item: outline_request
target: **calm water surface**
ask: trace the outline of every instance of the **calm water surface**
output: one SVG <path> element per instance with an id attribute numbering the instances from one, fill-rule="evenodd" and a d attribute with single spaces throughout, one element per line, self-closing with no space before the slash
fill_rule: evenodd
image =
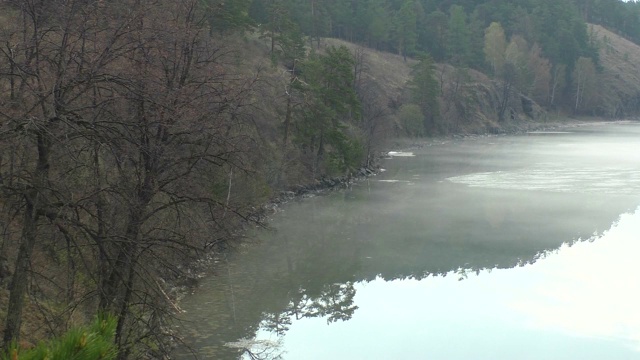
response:
<path id="1" fill-rule="evenodd" d="M 200 358 L 239 358 L 245 347 L 260 359 L 414 359 L 640 359 L 640 265 L 640 125 L 630 123 L 576 128 L 566 132 L 450 141 L 416 150 L 412 154 L 398 153 L 381 163 L 386 171 L 347 190 L 291 203 L 271 219 L 272 230 L 258 232 L 256 243 L 244 247 L 221 263 L 213 275 L 205 279 L 197 292 L 184 300 L 184 335 Z"/>

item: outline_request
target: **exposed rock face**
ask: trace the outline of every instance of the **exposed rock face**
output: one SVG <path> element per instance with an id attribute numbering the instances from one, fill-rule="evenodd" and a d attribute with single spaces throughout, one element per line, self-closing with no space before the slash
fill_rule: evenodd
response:
<path id="1" fill-rule="evenodd" d="M 478 72 L 469 69 L 470 79 L 461 86 L 455 95 L 449 95 L 453 93 L 447 88 L 452 86 L 445 82 L 443 86 L 445 90 L 441 100 L 442 122 L 451 124 L 447 132 L 466 134 L 495 133 L 504 132 L 511 128 L 534 122 L 544 122 L 547 118 L 547 112 L 532 99 L 520 93 L 513 86 L 508 92 L 506 105 L 503 101 L 505 92 L 503 82 L 492 80 Z M 504 105 L 504 118 L 500 121 L 500 112 Z"/>
<path id="2" fill-rule="evenodd" d="M 520 93 L 516 87 L 512 85 L 505 87 L 503 81 L 495 80 L 480 72 L 472 69 L 461 69 L 448 64 L 437 64 L 434 73 L 440 86 L 439 99 L 438 98 L 440 114 L 438 118 L 434 120 L 434 129 L 426 129 L 429 135 L 437 135 L 499 133 L 510 131 L 515 127 L 528 127 L 529 123 L 545 121 L 547 117 L 546 111 L 530 97 Z M 398 108 L 404 103 L 411 101 L 409 91 L 406 87 L 404 96 L 400 98 Z M 410 72 L 406 77 L 406 82 L 411 80 Z M 408 66 L 399 62 L 397 66 Z"/>

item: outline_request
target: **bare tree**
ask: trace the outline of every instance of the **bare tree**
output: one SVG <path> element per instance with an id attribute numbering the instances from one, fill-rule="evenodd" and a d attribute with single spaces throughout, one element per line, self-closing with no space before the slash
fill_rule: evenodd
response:
<path id="1" fill-rule="evenodd" d="M 577 60 L 573 74 L 573 80 L 575 91 L 575 104 L 574 111 L 577 112 L 583 108 L 585 103 L 588 103 L 592 96 L 596 86 L 596 77 L 597 75 L 595 66 L 590 58 L 581 57 Z"/>
<path id="2" fill-rule="evenodd" d="M 552 67 L 551 76 L 551 81 L 549 99 L 549 104 L 553 106 L 556 104 L 556 100 L 558 91 L 564 86 L 565 81 L 566 69 L 566 65 L 562 64 L 556 64 Z"/>
<path id="3" fill-rule="evenodd" d="M 10 286 L 9 309 L 5 323 L 4 345 L 18 339 L 34 249 L 44 244 L 62 242 L 69 257 L 68 265 L 72 270 L 66 283 L 67 300 L 77 298 L 95 311 L 108 311 L 118 316 L 116 340 L 121 349 L 120 358 L 140 355 L 135 348 L 150 340 L 160 344 L 166 317 L 176 307 L 157 278 L 178 272 L 173 263 L 229 236 L 229 225 L 244 219 L 250 204 L 236 202 L 231 186 L 222 191 L 211 189 L 216 182 L 227 182 L 232 171 L 235 179 L 250 171 L 245 154 L 255 146 L 245 114 L 256 77 L 235 75 L 225 60 L 229 52 L 206 28 L 205 16 L 195 0 L 157 2 L 152 0 L 121 0 L 112 2 L 17 0 L 8 2 L 16 21 L 10 33 L 4 35 L 0 80 L 12 90 L 0 101 L 12 105 L 0 110 L 2 145 L 15 149 L 6 160 L 0 158 L 1 200 L 22 216 L 14 222 L 20 224 L 17 255 Z M 75 294 L 74 274 L 81 269 L 89 278 L 93 287 L 84 286 L 82 294 Z"/>

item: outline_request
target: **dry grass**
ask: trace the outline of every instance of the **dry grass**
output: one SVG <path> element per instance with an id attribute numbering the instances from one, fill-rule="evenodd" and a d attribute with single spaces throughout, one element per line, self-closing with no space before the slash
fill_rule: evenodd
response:
<path id="1" fill-rule="evenodd" d="M 600 26 L 591 24 L 589 27 L 591 35 L 599 46 L 599 51 L 602 68 L 600 94 L 603 98 L 602 106 L 604 111 L 604 115 L 615 117 L 631 113 L 638 110 L 639 106 L 637 97 L 640 93 L 640 46 Z"/>
<path id="2" fill-rule="evenodd" d="M 364 62 L 366 67 L 365 72 L 369 79 L 379 84 L 385 96 L 390 99 L 394 99 L 400 96 L 406 86 L 407 81 L 411 80 L 411 67 L 418 61 L 408 58 L 406 63 L 402 56 L 386 52 L 382 52 L 337 39 L 328 38 L 323 40 L 323 46 L 346 46 L 353 54 L 358 50 L 363 50 L 365 54 Z"/>

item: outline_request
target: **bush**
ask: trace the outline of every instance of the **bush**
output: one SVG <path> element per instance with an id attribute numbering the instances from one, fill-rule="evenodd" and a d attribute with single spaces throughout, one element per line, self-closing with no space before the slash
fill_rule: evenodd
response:
<path id="1" fill-rule="evenodd" d="M 116 358 L 117 354 L 117 350 L 114 342 L 116 323 L 116 319 L 112 317 L 108 317 L 98 316 L 90 326 L 71 329 L 62 336 L 47 342 L 40 343 L 37 347 L 27 350 L 20 349 L 17 344 L 12 345 L 9 353 L 2 356 L 2 360 L 111 360 Z"/>
<path id="2" fill-rule="evenodd" d="M 400 113 L 399 115 L 401 123 L 407 135 L 411 137 L 419 137 L 424 136 L 425 132 L 424 123 L 424 116 L 419 106 L 415 104 L 404 104 L 400 109 Z"/>

